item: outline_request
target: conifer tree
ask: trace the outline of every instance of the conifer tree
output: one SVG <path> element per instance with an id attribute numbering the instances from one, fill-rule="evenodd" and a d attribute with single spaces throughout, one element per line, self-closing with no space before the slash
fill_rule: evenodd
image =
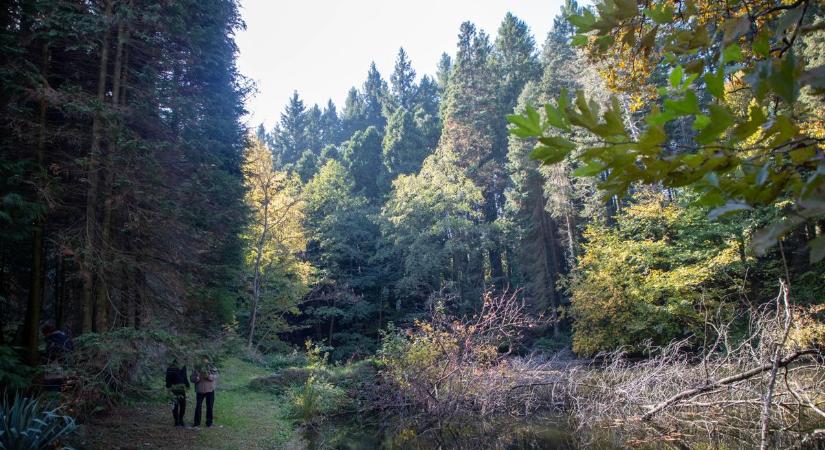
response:
<path id="1" fill-rule="evenodd" d="M 328 100 L 327 104 L 324 109 L 321 116 L 321 125 L 320 129 L 322 148 L 330 144 L 337 145 L 342 139 L 341 120 L 338 115 L 337 109 L 332 100 Z"/>
<path id="2" fill-rule="evenodd" d="M 392 93 L 399 106 L 409 110 L 413 110 L 413 102 L 416 97 L 416 73 L 403 47 L 400 47 L 393 71 L 390 78 Z"/>
<path id="3" fill-rule="evenodd" d="M 366 129 L 367 125 L 366 112 L 366 107 L 363 95 L 353 86 L 348 92 L 341 117 L 341 140 L 349 140 L 355 132 L 361 130 Z"/>
<path id="4" fill-rule="evenodd" d="M 372 62 L 369 69 L 366 80 L 362 88 L 363 94 L 364 118 L 366 127 L 373 126 L 382 132 L 387 120 L 384 115 L 384 109 L 389 97 L 389 90 L 386 82 L 378 71 L 374 62 Z"/>
<path id="5" fill-rule="evenodd" d="M 296 91 L 295 91 L 289 100 L 287 105 L 281 114 L 280 119 L 273 132 L 274 138 L 274 146 L 273 151 L 275 154 L 277 163 L 279 167 L 291 167 L 301 156 L 304 150 L 308 149 L 308 144 L 306 131 L 307 123 L 307 112 L 303 102 Z"/>
<path id="6" fill-rule="evenodd" d="M 386 133 L 383 139 L 383 162 L 391 179 L 403 174 L 415 173 L 419 170 L 424 159 L 432 151 L 418 127 L 411 112 L 401 107 L 391 117 L 387 125 Z"/>
<path id="7" fill-rule="evenodd" d="M 371 126 L 363 131 L 357 131 L 342 149 L 341 156 L 343 163 L 352 176 L 355 187 L 355 192 L 375 201 L 385 193 L 387 180 L 386 169 L 382 160 L 382 136 L 376 127 Z"/>

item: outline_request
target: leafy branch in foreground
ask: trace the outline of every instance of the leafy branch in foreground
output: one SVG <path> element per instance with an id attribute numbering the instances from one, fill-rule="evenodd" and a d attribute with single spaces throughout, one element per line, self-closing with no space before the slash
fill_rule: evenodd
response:
<path id="1" fill-rule="evenodd" d="M 592 10 L 568 17 L 578 32 L 571 41 L 585 50 L 591 59 L 606 62 L 608 83 L 614 90 L 641 93 L 645 87 L 622 85 L 621 78 L 634 83 L 655 81 L 654 70 L 667 74 L 666 79 L 649 87 L 655 88 L 646 108 L 631 105 L 646 125 L 637 133 L 617 96 L 604 109 L 580 91 L 574 97 L 563 91 L 555 103 L 545 104 L 541 111 L 528 107 L 523 114 L 508 116 L 514 136 L 539 141 L 531 156 L 549 165 L 573 155 L 580 163 L 575 176 L 601 176 L 600 186 L 608 196 L 623 195 L 636 183 L 677 187 L 689 186 L 701 193 L 696 203 L 711 208 L 711 218 L 764 206 L 787 204 L 781 218 L 758 231 L 752 240 L 758 254 L 778 243 L 778 239 L 802 224 L 821 220 L 825 215 L 825 162 L 823 158 L 825 131 L 818 116 L 825 101 L 825 65 L 812 65 L 821 58 L 805 56 L 806 47 L 823 39 L 823 23 L 814 19 L 820 5 L 810 0 L 789 3 L 778 0 L 740 1 L 600 0 Z M 820 235 L 808 242 L 813 263 L 825 258 L 825 236 Z M 587 146 L 573 138 L 574 127 L 584 129 L 598 139 L 597 145 Z M 674 138 L 677 123 L 692 125 L 687 144 Z"/>

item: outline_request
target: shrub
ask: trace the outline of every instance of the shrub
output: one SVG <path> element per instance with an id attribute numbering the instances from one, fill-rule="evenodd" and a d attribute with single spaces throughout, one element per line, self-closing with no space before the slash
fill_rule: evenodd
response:
<path id="1" fill-rule="evenodd" d="M 13 391 L 24 389 L 28 387 L 37 370 L 27 365 L 22 363 L 17 353 L 14 348 L 7 346 L 0 346 L 0 391 L 12 390 Z"/>
<path id="2" fill-rule="evenodd" d="M 289 394 L 291 411 L 289 412 L 291 416 L 304 422 L 310 422 L 340 410 L 346 406 L 348 402 L 347 396 L 344 390 L 326 381 L 321 377 L 315 374 L 311 374 L 306 380 L 303 385 L 293 387 Z"/>
<path id="3" fill-rule="evenodd" d="M 61 414 L 56 410 L 45 410 L 37 400 L 17 395 L 12 402 L 6 402 L 0 410 L 0 448 L 7 450 L 33 450 L 63 448 L 68 448 L 60 445 L 61 440 L 69 436 L 76 428 L 75 420 L 66 415 Z"/>

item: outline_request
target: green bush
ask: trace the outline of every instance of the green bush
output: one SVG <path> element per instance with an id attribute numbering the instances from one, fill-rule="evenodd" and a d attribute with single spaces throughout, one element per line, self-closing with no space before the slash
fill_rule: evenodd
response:
<path id="1" fill-rule="evenodd" d="M 17 395 L 12 402 L 6 402 L 0 410 L 0 448 L 7 450 L 35 450 L 61 448 L 69 448 L 60 445 L 61 440 L 69 436 L 77 428 L 74 419 L 55 410 L 45 410 L 37 400 Z"/>
<path id="2" fill-rule="evenodd" d="M 7 346 L 0 346 L 0 391 L 14 391 L 24 389 L 28 387 L 37 370 L 23 363 L 14 348 Z"/>
<path id="3" fill-rule="evenodd" d="M 310 422 L 346 407 L 349 402 L 349 399 L 343 389 L 336 386 L 313 374 L 308 377 L 303 385 L 296 386 L 291 389 L 289 393 L 290 404 L 290 416 L 305 422 Z"/>

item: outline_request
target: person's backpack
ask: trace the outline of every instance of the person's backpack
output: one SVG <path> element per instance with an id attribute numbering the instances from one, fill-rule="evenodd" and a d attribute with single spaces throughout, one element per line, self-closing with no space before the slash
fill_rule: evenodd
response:
<path id="1" fill-rule="evenodd" d="M 190 381 L 193 383 L 197 383 L 200 381 L 200 377 L 197 371 L 198 370 L 193 370 L 190 376 Z"/>

